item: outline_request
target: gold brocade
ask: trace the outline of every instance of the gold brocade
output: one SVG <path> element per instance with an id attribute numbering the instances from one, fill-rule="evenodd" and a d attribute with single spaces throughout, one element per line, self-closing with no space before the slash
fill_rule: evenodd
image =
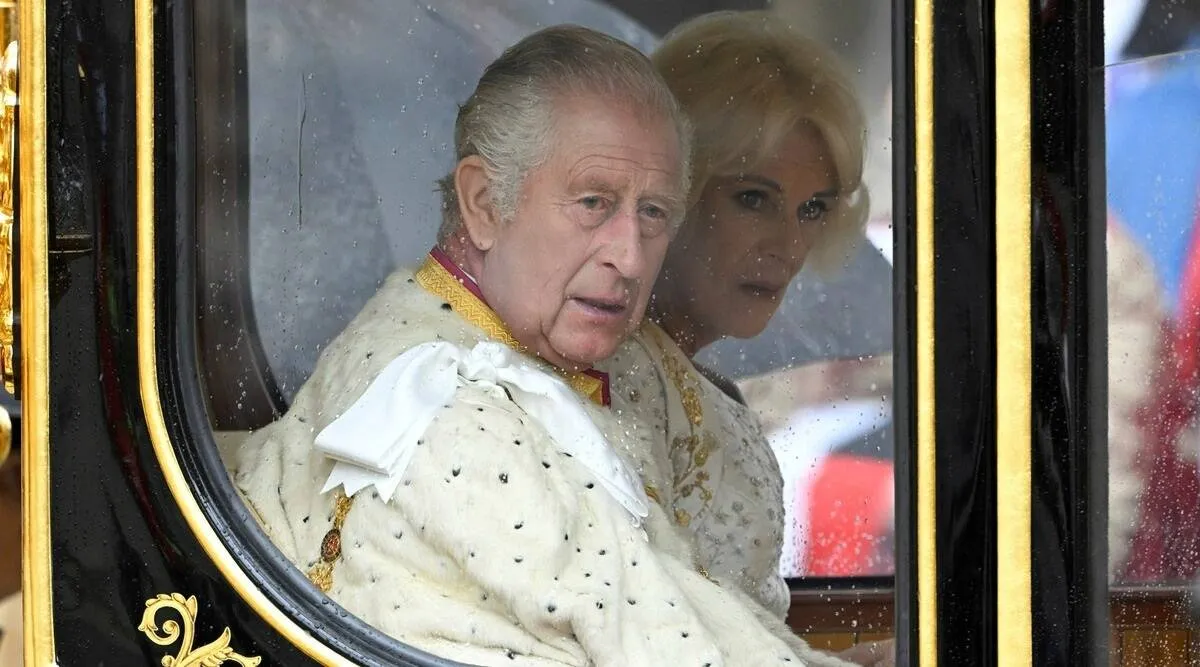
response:
<path id="1" fill-rule="evenodd" d="M 525 354 L 530 353 L 511 333 L 496 313 L 485 304 L 434 258 L 428 257 L 425 262 L 415 273 L 415 279 L 420 286 L 449 303 L 450 307 L 465 320 L 481 329 L 491 337 L 511 348 Z M 599 405 L 604 405 L 604 383 L 601 379 L 582 373 L 572 373 L 555 368 L 556 372 L 577 392 Z"/>
<path id="2" fill-rule="evenodd" d="M 644 485 L 644 490 L 648 498 L 649 498 L 661 506 L 662 504 L 662 500 L 657 488 L 652 485 L 646 484 L 648 485 Z"/>
<path id="3" fill-rule="evenodd" d="M 712 502 L 713 494 L 708 485 L 710 475 L 704 468 L 709 456 L 716 446 L 715 438 L 711 431 L 703 430 L 703 408 L 701 398 L 701 386 L 689 362 L 681 361 L 672 349 L 677 347 L 666 332 L 649 320 L 644 326 L 644 331 L 659 349 L 664 371 L 679 393 L 682 406 L 691 434 L 676 436 L 670 443 L 671 457 L 683 456 L 687 461 L 682 465 L 676 466 L 672 476 L 676 494 L 680 497 L 689 497 L 695 492 L 706 506 Z M 676 524 L 688 528 L 693 518 L 690 513 L 677 507 L 674 512 Z"/>

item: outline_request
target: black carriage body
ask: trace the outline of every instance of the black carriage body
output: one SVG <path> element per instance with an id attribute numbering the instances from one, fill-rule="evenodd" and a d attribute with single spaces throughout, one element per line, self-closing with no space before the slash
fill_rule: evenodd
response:
<path id="1" fill-rule="evenodd" d="M 227 321 L 246 322 L 247 287 L 236 279 L 211 284 L 197 245 L 244 254 L 246 240 L 233 228 L 220 244 L 196 219 L 205 207 L 237 208 L 246 195 L 245 173 L 221 182 L 196 166 L 197 137 L 221 136 L 225 111 L 246 103 L 244 86 L 219 79 L 244 60 L 235 1 L 76 0 L 22 7 L 23 77 L 40 68 L 43 98 L 22 104 L 21 134 L 44 138 L 44 174 L 21 174 L 23 405 L 27 527 L 26 541 L 27 656 L 35 665 L 154 665 L 181 649 L 165 625 L 172 620 L 194 631 L 193 649 L 218 646 L 266 664 L 447 665 L 387 638 L 331 604 L 269 544 L 232 489 L 214 440 L 212 405 L 244 398 L 198 362 L 201 346 L 224 335 Z M 1103 432 L 1103 392 L 1094 386 L 1104 347 L 1093 334 L 1096 296 L 1086 288 L 1103 264 L 1103 246 L 1087 233 L 1101 182 L 1089 177 L 1088 115 L 1097 85 L 1089 74 L 1098 22 L 1088 3 L 1027 3 L 1032 59 L 1027 63 L 1038 126 L 1066 129 L 1032 133 L 1030 172 L 1040 187 L 1028 212 L 1033 338 L 1021 343 L 1033 362 L 1030 486 L 1033 560 L 1001 561 L 995 555 L 1004 530 L 997 527 L 997 287 L 997 218 L 996 129 L 997 69 L 1005 70 L 991 2 L 897 0 L 894 4 L 896 236 L 897 535 L 896 622 L 901 664 L 916 664 L 922 655 L 949 664 L 997 664 L 1003 627 L 1022 618 L 1005 611 L 996 585 L 1013 567 L 1038 583 L 1026 599 L 1032 662 L 1004 664 L 1077 665 L 1101 661 L 1104 585 L 1096 576 L 1090 537 L 1098 531 L 1087 504 L 1103 507 L 1103 464 L 1087 454 L 1087 439 Z M 249 371 L 252 395 L 278 396 L 254 340 L 231 336 L 226 349 Z M 920 289 L 933 290 L 934 330 L 918 328 Z M 274 416 L 282 404 L 261 401 L 247 411 L 252 424 Z M 940 416 L 924 451 L 919 427 L 923 408 Z M 919 467 L 936 471 L 936 494 L 921 495 Z M 932 273 L 920 273 L 922 242 L 939 258 Z M 947 82 L 920 99 L 923 57 L 930 82 Z M 226 96 L 201 110 L 195 100 L 216 90 Z M 934 187 L 933 206 L 923 205 L 922 177 Z M 202 35 L 228 34 L 227 43 L 205 43 Z M 934 344 L 939 351 L 930 367 L 921 363 Z M 937 387 L 922 404 L 921 384 Z M 23 154 L 23 172 L 40 164 Z M 937 519 L 921 529 L 921 512 Z"/>

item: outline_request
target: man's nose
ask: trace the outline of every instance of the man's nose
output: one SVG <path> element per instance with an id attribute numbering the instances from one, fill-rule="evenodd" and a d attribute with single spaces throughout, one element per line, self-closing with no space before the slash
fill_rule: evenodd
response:
<path id="1" fill-rule="evenodd" d="M 622 209 L 606 222 L 601 231 L 604 235 L 602 261 L 613 268 L 625 278 L 634 278 L 640 275 L 645 262 L 644 241 L 637 212 Z"/>

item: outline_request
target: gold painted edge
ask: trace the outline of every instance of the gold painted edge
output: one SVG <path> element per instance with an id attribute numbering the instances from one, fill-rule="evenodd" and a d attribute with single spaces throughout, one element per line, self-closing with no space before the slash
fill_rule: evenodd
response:
<path id="1" fill-rule="evenodd" d="M 20 282 L 21 306 L 22 496 L 22 585 L 24 662 L 25 666 L 48 667 L 56 663 L 53 617 L 50 510 L 48 271 L 48 220 L 46 70 L 46 26 L 44 1 L 35 0 L 18 2 L 20 137 Z"/>
<path id="2" fill-rule="evenodd" d="M 1002 480 L 997 486 L 997 639 L 999 667 L 1029 667 L 1032 663 L 1031 508 L 1032 477 L 1031 356 L 1031 234 L 1032 212 L 1031 187 L 1030 10 L 1027 2 L 997 2 L 994 16 L 997 51 L 995 64 L 996 156 L 995 170 L 997 353 L 997 479 Z"/>
<path id="3" fill-rule="evenodd" d="M 919 664 L 926 667 L 935 667 L 938 659 L 938 583 L 936 529 L 936 432 L 934 263 L 935 259 L 934 228 L 934 134 L 933 72 L 934 52 L 933 29 L 933 0 L 914 1 L 914 103 L 916 212 L 916 366 L 917 443 L 916 460 L 917 481 L 916 506 L 917 542 L 916 546 L 918 645 Z"/>
<path id="4" fill-rule="evenodd" d="M 320 664 L 340 667 L 354 664 L 319 641 L 288 617 L 257 588 L 223 544 L 196 501 L 178 463 L 165 423 L 157 384 L 155 311 L 155 255 L 154 128 L 154 5 L 153 0 L 134 0 L 135 43 L 137 235 L 136 299 L 138 370 L 142 401 L 152 446 L 169 489 L 185 520 L 203 549 L 232 587 L 254 611 L 297 648 Z"/>

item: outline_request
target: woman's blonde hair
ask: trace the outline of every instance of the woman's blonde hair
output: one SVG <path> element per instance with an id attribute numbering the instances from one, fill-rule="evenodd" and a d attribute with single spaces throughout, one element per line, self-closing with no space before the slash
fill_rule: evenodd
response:
<path id="1" fill-rule="evenodd" d="M 691 121 L 694 133 L 691 188 L 693 206 L 713 175 L 743 172 L 770 155 L 798 125 L 809 124 L 822 136 L 834 163 L 838 198 L 826 221 L 825 230 L 806 262 L 824 274 L 843 266 L 853 245 L 861 238 L 870 202 L 863 180 L 866 126 L 864 115 L 847 75 L 833 53 L 782 23 L 783 18 L 768 11 L 722 11 L 700 16 L 673 29 L 651 58 Z"/>

